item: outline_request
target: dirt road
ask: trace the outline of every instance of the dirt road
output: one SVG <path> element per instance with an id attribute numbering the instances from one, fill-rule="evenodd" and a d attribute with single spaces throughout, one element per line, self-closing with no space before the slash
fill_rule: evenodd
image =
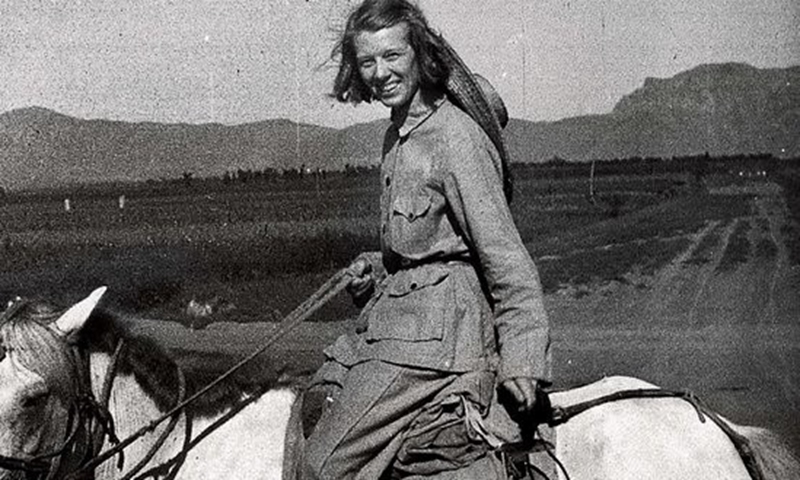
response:
<path id="1" fill-rule="evenodd" d="M 800 270 L 788 267 L 786 249 L 779 239 L 786 212 L 779 187 L 771 183 L 718 192 L 752 196 L 751 214 L 728 225 L 711 224 L 694 236 L 692 246 L 647 283 L 650 288 L 642 288 L 642 282 L 606 285 L 590 295 L 578 299 L 564 295 L 550 296 L 547 301 L 555 336 L 556 379 L 565 386 L 592 381 L 604 375 L 621 374 L 642 378 L 667 388 L 691 390 L 734 421 L 768 427 L 781 433 L 800 453 Z M 750 256 L 746 262 L 721 270 L 720 264 L 738 223 L 749 223 Z M 708 262 L 696 264 L 685 262 L 711 232 L 718 232 L 720 240 L 708 254 Z M 763 245 L 775 245 L 777 249 L 771 250 Z"/>

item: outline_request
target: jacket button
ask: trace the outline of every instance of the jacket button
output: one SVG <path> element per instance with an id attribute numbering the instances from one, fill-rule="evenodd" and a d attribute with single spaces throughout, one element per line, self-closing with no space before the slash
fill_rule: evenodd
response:
<path id="1" fill-rule="evenodd" d="M 388 175 L 385 179 L 385 184 L 387 187 L 391 185 L 391 179 Z"/>

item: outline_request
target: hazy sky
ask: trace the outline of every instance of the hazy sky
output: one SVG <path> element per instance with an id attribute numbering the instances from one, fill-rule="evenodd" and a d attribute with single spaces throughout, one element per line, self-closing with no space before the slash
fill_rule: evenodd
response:
<path id="1" fill-rule="evenodd" d="M 337 127 L 387 116 L 383 107 L 340 105 L 326 98 L 334 72 L 329 53 L 344 17 L 356 0 L 0 0 L 0 112 L 36 104 L 78 117 L 142 121 L 236 124 L 273 118 L 282 118 Z M 646 77 L 668 77 L 703 63 L 744 62 L 761 68 L 800 65 L 800 0 L 419 0 L 432 25 L 447 37 L 471 67 L 490 79 L 507 102 L 511 116 L 533 120 L 551 120 L 584 114 L 608 112 L 622 96 L 640 86 Z"/>

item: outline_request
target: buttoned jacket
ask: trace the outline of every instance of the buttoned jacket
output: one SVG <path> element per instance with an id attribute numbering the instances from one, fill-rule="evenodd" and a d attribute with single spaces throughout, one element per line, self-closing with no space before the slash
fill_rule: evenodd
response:
<path id="1" fill-rule="evenodd" d="M 367 329 L 354 336 L 343 336 L 325 353 L 344 364 L 374 359 L 406 365 L 450 371 L 498 370 L 499 378 L 528 377 L 550 380 L 549 329 L 537 270 L 518 233 L 503 192 L 499 154 L 488 136 L 468 115 L 441 95 L 424 111 L 393 120 L 385 136 L 381 169 L 381 241 L 383 265 L 388 273 L 361 314 Z"/>

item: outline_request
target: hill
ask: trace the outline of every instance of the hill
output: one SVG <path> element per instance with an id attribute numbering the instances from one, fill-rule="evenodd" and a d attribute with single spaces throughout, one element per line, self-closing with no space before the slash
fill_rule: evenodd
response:
<path id="1" fill-rule="evenodd" d="M 220 175 L 226 171 L 298 168 L 302 165 L 312 168 L 329 168 L 329 145 L 335 143 L 340 133 L 334 129 L 297 123 L 280 119 L 230 126 L 218 124 L 185 124 L 135 123 L 101 120 L 82 120 L 37 107 L 10 111 L 0 116 L 0 165 L 3 171 L 1 187 L 28 188 L 44 187 L 68 183 L 96 182 L 112 180 L 129 181 L 180 177 L 184 172 L 199 176 Z"/>
<path id="2" fill-rule="evenodd" d="M 778 157 L 797 157 L 800 152 L 800 67 L 781 69 L 758 69 L 744 64 L 720 64 L 701 66 L 666 79 L 648 78 L 641 87 L 621 99 L 611 113 L 570 118 L 554 122 L 523 122 L 513 119 L 507 130 L 509 145 L 514 158 L 519 161 L 542 161 L 556 157 L 576 161 L 633 157 L 665 157 L 695 155 L 707 152 L 713 156 L 758 153 L 770 153 Z"/>
<path id="3" fill-rule="evenodd" d="M 341 169 L 346 165 L 377 164 L 387 120 L 352 126 L 339 130 L 278 119 L 240 125 L 135 123 L 101 120 L 82 120 L 34 106 L 0 114 L 0 188 L 36 188 L 68 183 L 116 180 L 129 181 L 178 177 L 189 172 L 197 176 L 220 175 L 226 171 L 301 168 Z M 553 122 L 530 122 L 513 118 L 505 132 L 513 161 L 539 162 L 558 157 L 572 161 L 634 157 L 664 157 L 694 155 L 708 152 L 712 156 L 768 152 L 779 157 L 800 157 L 800 67 L 760 69 L 740 63 L 702 65 L 666 79 L 647 78 L 642 86 L 620 100 L 610 113 L 569 118 Z"/>

